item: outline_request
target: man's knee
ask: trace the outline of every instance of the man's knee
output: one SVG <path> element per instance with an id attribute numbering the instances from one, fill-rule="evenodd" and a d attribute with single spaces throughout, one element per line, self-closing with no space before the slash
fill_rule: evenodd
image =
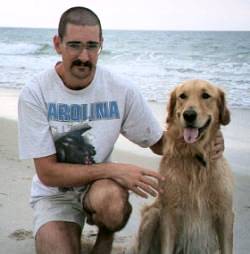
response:
<path id="1" fill-rule="evenodd" d="M 95 184 L 95 185 L 86 198 L 86 202 L 85 206 L 92 212 L 92 218 L 95 224 L 101 227 L 104 227 L 111 231 L 117 231 L 123 228 L 126 224 L 132 211 L 132 207 L 128 201 L 128 191 L 111 180 L 101 180 L 103 181 Z"/>
<path id="2" fill-rule="evenodd" d="M 111 231 L 115 232 L 120 230 L 126 225 L 129 218 L 132 210 L 132 206 L 131 205 L 128 201 L 124 202 L 121 202 L 117 201 L 119 202 L 114 202 L 110 205 L 109 206 L 104 215 L 100 215 L 102 216 L 102 222 L 106 228 L 110 230 Z"/>
<path id="3" fill-rule="evenodd" d="M 73 254 L 80 253 L 80 242 L 81 230 L 78 224 L 68 222 L 64 222 L 52 221 L 42 226 L 38 231 L 35 238 L 36 253 L 41 254 L 51 254 L 49 253 L 58 254 L 71 253 Z"/>

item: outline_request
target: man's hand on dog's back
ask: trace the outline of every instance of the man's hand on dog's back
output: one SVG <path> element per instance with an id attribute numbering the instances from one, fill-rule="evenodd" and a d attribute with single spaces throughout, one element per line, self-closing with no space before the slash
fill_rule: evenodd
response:
<path id="1" fill-rule="evenodd" d="M 66 187 L 75 187 L 85 185 L 101 179 L 111 179 L 127 189 L 132 191 L 142 197 L 147 199 L 148 194 L 155 197 L 160 190 L 159 187 L 159 182 L 165 179 L 157 172 L 130 164 L 116 163 L 103 163 L 88 165 L 66 163 L 62 163 L 57 161 L 56 155 L 53 155 L 34 159 L 36 170 L 39 177 L 44 184 L 48 186 Z"/>
<path id="2" fill-rule="evenodd" d="M 163 178 L 159 173 L 152 170 L 147 169 L 139 167 L 134 165 L 117 163 L 111 163 L 108 170 L 109 170 L 112 175 L 112 179 L 117 182 L 124 187 L 132 191 L 138 195 L 144 198 L 148 198 L 148 194 L 156 198 L 157 194 L 157 193 L 161 191 L 159 187 L 160 182 L 164 180 L 164 176 Z"/>

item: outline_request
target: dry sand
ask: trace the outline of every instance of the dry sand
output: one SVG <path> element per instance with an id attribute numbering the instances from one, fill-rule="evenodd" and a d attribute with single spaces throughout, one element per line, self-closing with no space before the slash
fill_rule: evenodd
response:
<path id="1" fill-rule="evenodd" d="M 17 116 L 16 109 L 18 90 L 12 90 L 0 89 L 0 163 L 0 247 L 0 254 L 28 254 L 35 253 L 34 246 L 34 240 L 32 237 L 32 211 L 28 204 L 31 180 L 34 173 L 34 169 L 32 161 L 21 161 L 18 159 L 17 140 L 17 124 L 16 120 Z M 223 129 L 226 145 L 225 156 L 229 161 L 233 170 L 235 178 L 235 185 L 234 206 L 235 214 L 234 237 L 234 253 L 241 254 L 250 254 L 250 248 L 250 163 L 250 110 L 232 110 L 232 123 L 227 127 Z M 154 155 L 147 149 L 140 148 L 128 142 L 124 138 L 120 138 L 115 148 L 113 156 L 113 160 L 137 164 L 148 168 L 157 169 L 160 157 Z M 131 199 L 134 209 L 128 225 L 120 232 L 116 236 L 113 253 L 129 253 L 128 249 L 133 243 L 140 219 L 140 209 L 142 205 L 151 201 L 139 198 L 131 194 Z M 83 242 L 87 243 L 85 249 L 89 249 L 95 238 L 96 231 L 95 227 L 88 226 L 84 227 Z M 152 103 L 150 105 L 160 122 L 164 125 L 165 106 L 160 104 Z"/>

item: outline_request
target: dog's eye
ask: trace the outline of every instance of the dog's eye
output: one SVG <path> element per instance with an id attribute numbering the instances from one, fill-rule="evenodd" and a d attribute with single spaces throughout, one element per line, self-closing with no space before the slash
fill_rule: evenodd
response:
<path id="1" fill-rule="evenodd" d="M 178 96 L 182 99 L 186 99 L 187 97 L 188 96 L 184 93 L 183 93 Z"/>
<path id="2" fill-rule="evenodd" d="M 203 99 L 207 99 L 211 97 L 208 93 L 204 92 L 203 94 L 202 92 L 202 97 Z"/>

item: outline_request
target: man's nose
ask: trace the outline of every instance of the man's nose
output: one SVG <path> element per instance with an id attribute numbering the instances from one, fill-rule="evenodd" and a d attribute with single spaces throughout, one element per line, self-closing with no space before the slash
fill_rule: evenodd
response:
<path id="1" fill-rule="evenodd" d="M 85 61 L 89 60 L 89 54 L 88 50 L 84 47 L 81 51 L 78 57 L 81 61 L 85 62 Z"/>

